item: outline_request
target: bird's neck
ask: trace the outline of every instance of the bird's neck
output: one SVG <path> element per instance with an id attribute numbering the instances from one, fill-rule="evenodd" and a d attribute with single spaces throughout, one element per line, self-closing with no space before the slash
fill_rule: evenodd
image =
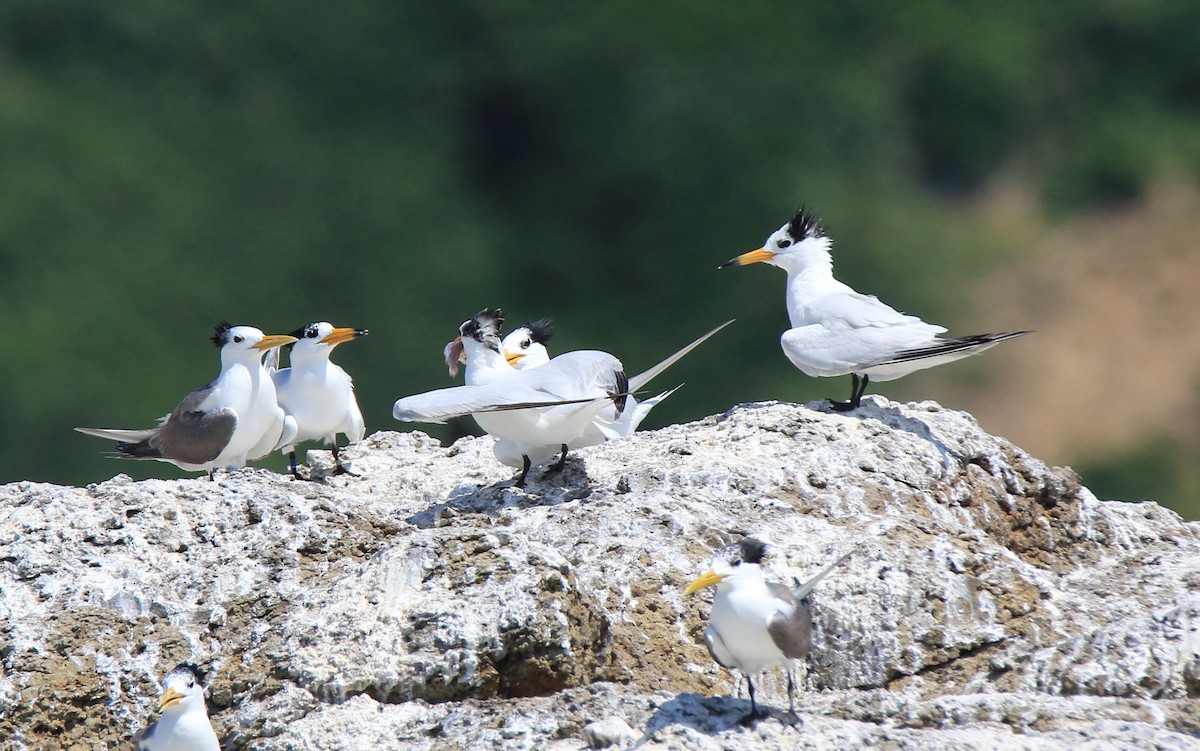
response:
<path id="1" fill-rule="evenodd" d="M 517 372 L 503 355 L 484 344 L 479 342 L 473 342 L 465 347 L 467 360 L 464 375 L 465 381 L 469 386 L 485 382 L 499 375 Z"/>

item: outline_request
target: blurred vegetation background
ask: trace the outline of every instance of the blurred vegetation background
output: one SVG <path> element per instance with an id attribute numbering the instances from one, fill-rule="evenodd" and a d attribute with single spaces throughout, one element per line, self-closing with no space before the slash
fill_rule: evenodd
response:
<path id="1" fill-rule="evenodd" d="M 1198 517 L 1200 253 L 1200 4 L 1188 1 L 938 2 L 615 2 L 580 4 L 521 2 L 358 3 L 11 0 L 0 11 L 0 305 L 6 332 L 0 367 L 0 481 L 95 482 L 122 471 L 138 478 L 186 476 L 167 464 L 110 460 L 104 442 L 72 432 L 72 426 L 147 427 L 219 370 L 210 329 L 223 318 L 280 334 L 315 319 L 371 329 L 371 337 L 340 347 L 335 358 L 354 375 L 370 431 L 415 428 L 392 421 L 389 406 L 399 396 L 449 384 L 440 353 L 462 320 L 484 306 L 501 306 L 512 324 L 550 314 L 558 326 L 552 349 L 605 348 L 636 372 L 725 319 L 739 320 L 652 385 L 687 385 L 652 414 L 645 427 L 700 418 L 748 400 L 846 397 L 850 379 L 809 380 L 789 365 L 777 345 L 786 324 L 783 272 L 763 266 L 717 271 L 716 264 L 755 247 L 803 202 L 821 214 L 834 240 L 835 270 L 846 282 L 959 334 L 1027 327 L 1038 332 L 976 358 L 871 389 L 895 399 L 930 399 L 974 413 L 982 424 L 1051 463 L 1073 465 L 1100 497 L 1157 500 Z"/>

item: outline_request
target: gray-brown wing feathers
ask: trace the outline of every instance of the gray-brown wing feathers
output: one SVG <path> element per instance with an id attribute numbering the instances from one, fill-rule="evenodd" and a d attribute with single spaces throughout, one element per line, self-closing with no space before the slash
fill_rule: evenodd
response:
<path id="1" fill-rule="evenodd" d="M 157 721 L 136 733 L 132 739 L 133 749 L 136 751 L 144 751 L 149 748 L 148 741 L 152 736 L 157 726 Z"/>
<path id="2" fill-rule="evenodd" d="M 182 401 L 147 442 L 165 457 L 190 464 L 204 464 L 215 459 L 228 444 L 237 425 L 237 414 L 230 408 L 215 411 L 205 411 L 200 408 L 212 389 L 205 387 L 192 392 Z"/>
<path id="3" fill-rule="evenodd" d="M 776 645 L 787 657 L 795 659 L 805 659 L 810 649 L 813 624 L 809 603 L 805 600 L 797 600 L 789 587 L 775 583 L 767 583 L 771 594 L 788 605 L 786 611 L 778 613 L 769 621 L 767 628 L 769 634 Z"/>

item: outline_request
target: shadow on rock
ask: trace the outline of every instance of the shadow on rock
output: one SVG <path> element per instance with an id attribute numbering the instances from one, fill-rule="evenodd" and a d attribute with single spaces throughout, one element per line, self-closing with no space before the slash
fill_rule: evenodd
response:
<path id="1" fill-rule="evenodd" d="M 726 696 L 710 697 L 688 692 L 680 694 L 659 706 L 653 715 L 647 720 L 642 737 L 630 748 L 638 748 L 648 742 L 660 731 L 672 725 L 679 724 L 706 735 L 744 728 L 739 722 L 751 711 L 750 701 Z M 775 716 L 774 710 L 762 707 L 769 715 L 761 721 L 771 721 Z"/>
<path id="2" fill-rule="evenodd" d="M 588 479 L 585 463 L 580 459 L 570 456 L 563 470 L 531 471 L 524 488 L 516 487 L 510 479 L 483 487 L 460 485 L 454 488 L 447 499 L 409 517 L 408 522 L 421 529 L 444 526 L 460 515 L 469 514 L 480 514 L 492 517 L 502 510 L 558 505 L 588 498 L 594 491 Z"/>

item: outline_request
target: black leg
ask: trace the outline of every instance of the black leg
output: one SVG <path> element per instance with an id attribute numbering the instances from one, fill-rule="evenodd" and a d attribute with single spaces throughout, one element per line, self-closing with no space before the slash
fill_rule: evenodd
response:
<path id="1" fill-rule="evenodd" d="M 753 726 L 756 722 L 764 717 L 757 707 L 753 683 L 748 673 L 746 677 L 751 705 L 751 712 L 738 721 L 740 725 L 747 726 Z"/>
<path id="2" fill-rule="evenodd" d="M 842 402 L 830 399 L 831 408 L 835 411 L 842 412 L 853 410 L 858 408 L 869 383 L 869 376 L 865 375 L 860 378 L 857 374 L 852 374 L 852 392 L 851 397 L 848 401 Z"/>
<path id="3" fill-rule="evenodd" d="M 523 463 L 523 467 L 521 472 L 514 484 L 514 487 L 523 488 L 525 484 L 526 478 L 531 466 L 531 459 L 526 455 L 522 455 Z"/>
<path id="4" fill-rule="evenodd" d="M 296 456 L 294 449 L 289 455 L 289 468 L 293 477 L 298 480 L 305 480 L 306 478 L 302 477 L 298 471 Z"/>
<path id="5" fill-rule="evenodd" d="M 556 472 L 560 471 L 564 468 L 568 452 L 568 447 L 565 443 L 561 445 L 561 455 L 559 461 L 554 464 L 550 469 Z"/>
<path id="6" fill-rule="evenodd" d="M 339 448 L 336 442 L 336 437 L 335 435 L 331 450 L 335 465 L 334 475 L 353 474 L 346 467 L 341 464 L 340 459 Z"/>

